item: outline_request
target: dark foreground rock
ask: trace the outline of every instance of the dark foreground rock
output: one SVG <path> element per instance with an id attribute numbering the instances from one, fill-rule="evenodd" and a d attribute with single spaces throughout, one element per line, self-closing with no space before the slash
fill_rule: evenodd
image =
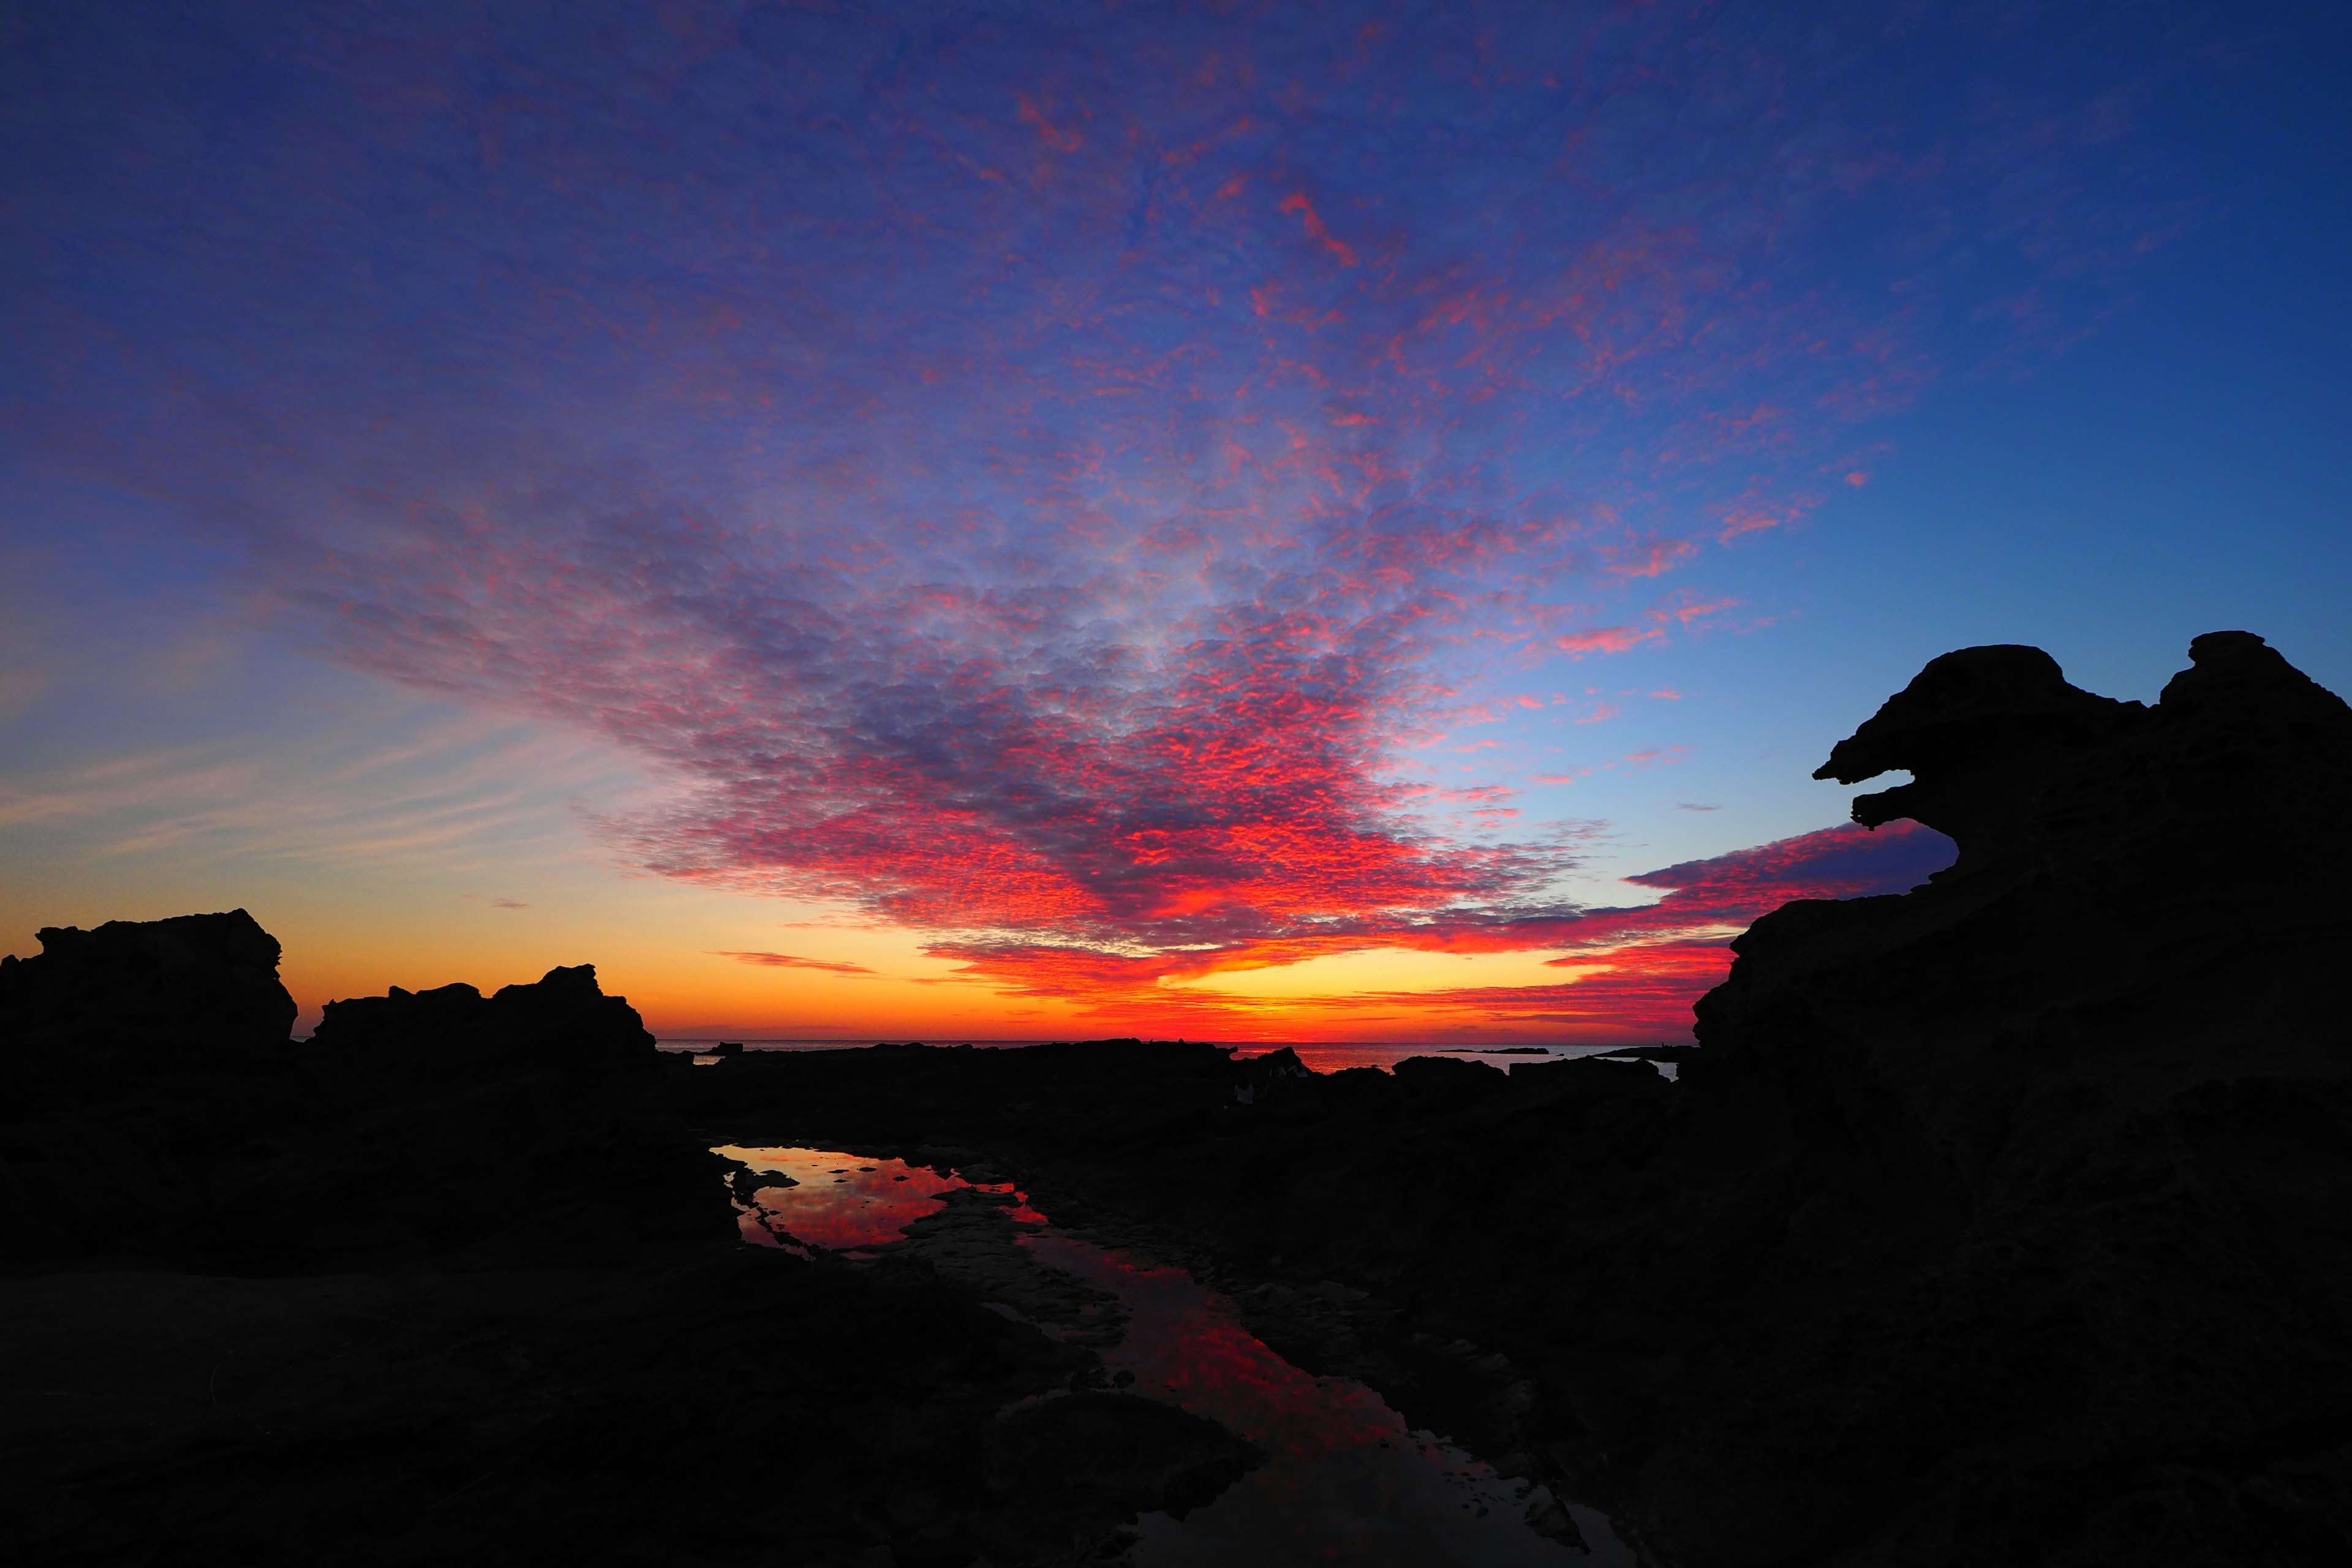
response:
<path id="1" fill-rule="evenodd" d="M 246 910 L 145 921 L 110 921 L 92 931 L 47 927 L 37 933 L 44 952 L 29 961 L 0 956 L 0 1026 L 11 1053 L 69 1047 L 82 1064 L 95 1056 L 186 1054 L 284 1042 L 298 1008 L 278 979 L 280 946 Z"/>
<path id="2" fill-rule="evenodd" d="M 1958 863 L 1908 896 L 1790 904 L 1752 927 L 1671 1083 L 1648 1062 L 1578 1060 L 1491 1068 L 1451 1058 L 1317 1077 L 1278 1059 L 1236 1064 L 1211 1048 L 1110 1042 L 1012 1052 L 896 1050 L 741 1058 L 672 1079 L 688 1112 L 746 1142 L 849 1141 L 923 1159 L 926 1147 L 978 1147 L 1014 1169 L 1049 1213 L 1152 1242 L 1218 1273 L 1277 1349 L 1373 1380 L 1409 1415 L 1615 1507 L 1658 1560 L 1684 1568 L 1847 1563 L 2335 1563 L 2352 1560 L 2352 1040 L 2339 993 L 2352 847 L 2352 712 L 2246 633 L 2206 636 L 2154 708 L 2080 692 L 2037 649 L 1979 647 L 1937 659 L 1836 752 L 1823 773 L 1848 782 L 1907 768 L 1916 782 L 1856 803 L 1866 825 L 1913 816 L 1958 841 Z"/>
<path id="3" fill-rule="evenodd" d="M 1100 1357 L 983 1308 L 978 1289 L 1086 1321 L 1103 1316 L 1083 1287 L 1024 1263 L 999 1205 L 973 1200 L 921 1242 L 856 1264 L 740 1245 L 724 1166 L 665 1100 L 666 1065 L 635 1012 L 578 966 L 483 997 L 466 985 L 332 1004 L 310 1042 L 285 1039 L 294 1008 L 274 977 L 278 944 L 243 913 L 43 934 L 45 950 L 0 982 L 0 1552 L 20 1563 L 572 1562 L 934 1565 L 1112 1561 L 1139 1512 L 1192 1508 L 1218 1493 L 1256 1458 L 1223 1429 L 1146 1401 L 1098 1394 Z"/>
<path id="4" fill-rule="evenodd" d="M 0 1254 L 14 1262 L 116 1258 L 257 1273 L 379 1267 L 480 1250 L 486 1258 L 571 1257 L 586 1233 L 607 1257 L 637 1246 L 733 1234 L 724 1208 L 710 1202 L 719 1166 L 661 1098 L 659 1053 L 625 1000 L 602 995 L 591 965 L 560 970 L 484 1000 L 467 985 L 333 1004 L 310 1043 L 288 1040 L 295 1006 L 275 977 L 278 943 L 242 911 L 40 933 L 45 952 L 0 971 Z"/>

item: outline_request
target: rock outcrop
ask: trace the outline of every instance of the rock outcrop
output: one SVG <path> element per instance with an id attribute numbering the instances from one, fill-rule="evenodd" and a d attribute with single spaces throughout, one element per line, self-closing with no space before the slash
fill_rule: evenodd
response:
<path id="1" fill-rule="evenodd" d="M 16 1263 L 97 1258 L 266 1272 L 312 1270 L 335 1258 L 373 1262 L 470 1254 L 484 1259 L 565 1252 L 589 1233 L 606 1252 L 682 1237 L 731 1235 L 716 1163 L 662 1098 L 660 1054 L 633 1007 L 600 991 L 593 966 L 566 967 L 485 998 L 467 984 L 328 1004 L 324 1024 L 307 1043 L 287 1039 L 296 1005 L 276 976 L 279 943 L 242 911 L 42 931 L 43 953 L 0 966 L 0 1256 Z M 126 1222 L 124 1194 L 105 1174 L 128 1151 L 170 1215 L 169 1224 Z"/>
<path id="2" fill-rule="evenodd" d="M 671 1224 L 723 1226 L 722 1183 L 670 1106 L 719 1142 L 807 1142 L 1001 1163 L 1054 1215 L 1173 1254 L 1216 1276 L 1284 1354 L 1377 1384 L 1412 1420 L 1613 1510 L 1664 1568 L 2336 1563 L 2352 1559 L 2352 1040 L 2338 993 L 2352 851 L 2352 711 L 2247 633 L 2211 634 L 2152 707 L 2081 692 L 2037 649 L 1979 647 L 1938 658 L 1832 753 L 1823 773 L 1852 784 L 1902 768 L 1914 781 L 1855 803 L 1865 824 L 1914 817 L 1956 838 L 1958 862 L 1907 895 L 1785 905 L 1745 933 L 1672 1083 L 1646 1060 L 1520 1063 L 1507 1076 L 1455 1059 L 1314 1076 L 1285 1056 L 1240 1062 L 1210 1047 L 1109 1041 L 1010 1051 L 892 1048 L 659 1061 L 627 1007 L 574 970 L 485 999 L 465 986 L 338 1005 L 310 1047 L 207 1053 L 205 1072 L 7 1101 L 0 1219 L 69 1217 L 71 1236 L 121 1245 L 124 1184 L 93 1180 L 94 1149 L 132 1149 L 205 1258 L 307 1235 L 428 1258 L 511 1259 L 535 1237 L 604 1251 Z M 871 1540 L 942 1562 L 1032 1534 L 968 1489 L 979 1472 L 1042 1488 L 1111 1405 L 1069 1405 L 1070 1432 L 976 1431 L 974 1412 L 1044 1371 L 1032 1365 L 944 1417 L 910 1384 L 856 1429 L 931 1432 L 929 1451 L 987 1456 L 958 1482 L 894 1492 Z M 1198 1481 L 1171 1426 L 1044 1510 L 1182 1505 Z M 74 1056 L 52 1032 L 0 1058 L 0 1071 Z M 931 1291 L 940 1280 L 911 1247 L 877 1263 Z M 869 1309 L 865 1287 L 834 1280 L 841 1321 Z M 44 1002 L 39 1030 L 91 1008 Z M 26 1201 L 44 1169 L 54 1205 Z"/>
<path id="3" fill-rule="evenodd" d="M 466 984 L 332 1003 L 310 1041 L 289 1044 L 275 942 L 242 913 L 45 933 L 42 955 L 6 968 L 0 999 L 0 1385 L 41 1394 L 0 1401 L 0 1534 L 14 1563 L 541 1561 L 967 1564 L 982 1556 L 1013 1568 L 1113 1558 L 1139 1511 L 1202 1504 L 1256 1461 L 1247 1444 L 1169 1406 L 1104 1392 L 1101 1358 L 982 1307 L 946 1255 L 971 1262 L 970 1233 L 878 1250 L 866 1268 L 740 1245 L 721 1163 L 665 1099 L 665 1062 L 635 1012 L 581 965 L 484 996 Z M 991 1296 L 1054 1315 L 1044 1281 L 1011 1269 L 983 1281 Z M 1025 1264 L 990 1194 L 973 1194 L 956 1217 L 994 1224 L 1003 1252 Z"/>
<path id="4" fill-rule="evenodd" d="M 1699 1049 L 1674 1054 L 1675 1082 L 1642 1060 L 1521 1063 L 1507 1077 L 1454 1060 L 1304 1077 L 1191 1047 L 1110 1043 L 1008 1052 L 825 1052 L 673 1074 L 677 1091 L 744 1142 L 778 1135 L 972 1146 L 1006 1164 L 1051 1213 L 1133 1236 L 1215 1273 L 1286 1355 L 1370 1379 L 1412 1418 L 1613 1508 L 1668 1568 L 1796 1568 L 1801 1564 L 2331 1564 L 2352 1559 L 2352 1033 L 2339 994 L 2352 831 L 2352 711 L 2250 634 L 2214 633 L 2151 707 L 2082 692 L 2038 649 L 1979 647 L 1940 658 L 1834 752 L 1823 773 L 1851 783 L 1904 768 L 1914 782 L 1857 801 L 1859 821 L 1921 820 L 1958 840 L 1958 861 L 1907 895 L 1784 905 L 1739 938 L 1731 976 L 1699 1004 Z"/>
<path id="5" fill-rule="evenodd" d="M 1819 776 L 1852 783 L 1906 768 L 1916 782 L 1855 802 L 1865 825 L 1907 815 L 1955 837 L 1958 862 L 1908 896 L 1786 905 L 1739 938 L 1732 975 L 1699 1005 L 1701 1050 L 1685 1072 L 1668 1166 L 1687 1180 L 1660 1217 L 1695 1238 L 1730 1228 L 1771 1245 L 1699 1242 L 1685 1270 L 1743 1299 L 1765 1331 L 1727 1337 L 1716 1362 L 1675 1393 L 1679 1429 L 1661 1433 L 1629 1489 L 1652 1540 L 1677 1563 L 1759 1564 L 1811 1561 L 1836 1542 L 1924 1561 L 2287 1561 L 2346 1551 L 2352 1408 L 2352 1031 L 2338 994 L 2352 849 L 2352 710 L 2248 633 L 2206 635 L 2153 709 L 2080 692 L 2039 649 L 1988 647 L 1941 657 L 1834 752 Z M 1706 1179 L 1737 1148 L 1736 1182 Z"/>
<path id="6" fill-rule="evenodd" d="M 654 1037 L 626 1000 L 603 994 L 593 963 L 552 969 L 538 983 L 506 985 L 486 1000 L 475 987 L 460 983 L 416 993 L 393 986 L 387 995 L 329 1002 L 310 1043 L 320 1050 L 386 1064 L 396 1060 L 416 1072 L 475 1079 L 527 1070 L 647 1076 L 659 1070 Z"/>
<path id="7" fill-rule="evenodd" d="M 124 1047 L 187 1051 L 226 1046 L 284 1044 L 296 1016 L 296 1005 L 278 980 L 279 944 L 245 910 L 193 915 L 143 922 L 114 921 L 88 931 L 74 928 L 45 928 L 37 933 L 43 951 L 30 959 L 0 958 L 0 1051 L 16 1052 L 68 1046 L 81 1049 Z"/>

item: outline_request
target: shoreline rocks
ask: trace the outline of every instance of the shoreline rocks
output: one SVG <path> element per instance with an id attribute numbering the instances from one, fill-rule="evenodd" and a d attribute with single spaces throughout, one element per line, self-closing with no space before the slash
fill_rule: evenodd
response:
<path id="1" fill-rule="evenodd" d="M 1849 782 L 1905 767 L 1915 783 L 1857 802 L 1865 824 L 1913 816 L 1958 840 L 1959 861 L 1906 896 L 1790 903 L 1753 925 L 1669 1083 L 1648 1060 L 1571 1059 L 1494 1068 L 1438 1058 L 1397 1072 L 1296 1073 L 1196 1048 L 1115 1042 L 1013 1051 L 782 1054 L 672 1085 L 692 1115 L 742 1137 L 980 1148 L 1062 1221 L 1139 1238 L 1225 1286 L 1300 1358 L 1323 1352 L 1360 1369 L 1401 1408 L 1493 1454 L 1517 1448 L 1571 1494 L 1607 1502 L 1671 1568 L 1791 1568 L 1803 1563 L 2332 1563 L 2352 1557 L 2352 1041 L 2335 978 L 2351 926 L 2336 901 L 2352 865 L 2352 712 L 2248 633 L 2205 636 L 2153 708 L 2080 692 L 2038 649 L 1974 648 L 1936 661 L 1836 750 L 1823 772 Z M 1304 1307 L 1326 1281 L 1364 1295 L 1344 1310 Z"/>
<path id="2" fill-rule="evenodd" d="M 277 1273 L 287 1292 L 365 1254 L 379 1279 L 541 1278 L 593 1255 L 601 1282 L 567 1305 L 501 1308 L 525 1329 L 458 1330 L 458 1312 L 426 1337 L 476 1405 L 401 1402 L 390 1356 L 368 1361 L 374 1442 L 415 1443 L 441 1495 L 378 1500 L 442 1509 L 482 1542 L 552 1507 L 650 1530 L 659 1490 L 695 1510 L 716 1506 L 699 1470 L 647 1456 L 643 1498 L 598 1497 L 621 1472 L 576 1462 L 598 1444 L 681 1431 L 680 1412 L 721 1420 L 728 1455 L 757 1447 L 740 1402 L 855 1414 L 870 1471 L 931 1467 L 897 1492 L 852 1469 L 741 1542 L 801 1541 L 812 1560 L 968 1563 L 985 1542 L 1116 1542 L 1118 1510 L 1220 1471 L 1161 1463 L 1150 1431 L 1087 1497 L 1024 1490 L 1036 1443 L 987 1425 L 1029 1394 L 1068 1386 L 1091 1354 L 984 1311 L 908 1247 L 860 1271 L 736 1248 L 713 1143 L 807 1143 L 994 1164 L 1065 1225 L 1139 1245 L 1215 1281 L 1283 1353 L 1366 1377 L 1408 1415 L 1580 1497 L 1611 1505 L 1664 1568 L 1795 1568 L 1806 1564 L 2325 1564 L 2352 1559 L 2352 1040 L 2335 979 L 2352 925 L 2336 901 L 2352 865 L 2352 712 L 2247 633 L 2212 633 L 2153 707 L 2080 692 L 2038 649 L 1972 648 L 1935 661 L 1834 751 L 1823 773 L 1852 784 L 1899 767 L 1915 781 L 1856 801 L 1865 824 L 1912 816 L 1953 835 L 1960 859 L 1908 895 L 1784 905 L 1738 939 L 1731 976 L 1699 1003 L 1697 1049 L 1489 1066 L 1448 1057 L 1318 1076 L 1282 1053 L 1239 1063 L 1213 1047 L 1120 1040 L 1012 1049 L 741 1053 L 716 1072 L 660 1053 L 584 968 L 484 998 L 463 986 L 340 1005 L 310 1049 L 247 1049 L 277 1013 L 234 916 L 157 934 L 104 926 L 5 970 L 0 1209 L 17 1268 L 90 1258 Z M 144 1439 L 125 1431 L 61 1448 L 28 1427 L 7 1451 L 36 1458 L 24 1518 L 135 1518 L 90 1490 Z M 192 1509 L 169 1475 L 264 1476 L 283 1448 L 220 1446 L 208 1408 L 179 1416 L 153 1486 Z M 837 1356 L 754 1365 L 787 1307 L 877 1356 L 932 1343 L 961 1347 L 909 1368 Z M 125 1226 L 123 1189 L 88 1179 L 111 1141 L 187 1202 L 173 1231 Z M 157 1051 L 142 1021 L 172 1004 L 219 1008 L 182 1049 Z M 932 1228 L 943 1259 L 1003 1226 L 975 1206 Z M 457 1408 L 497 1409 L 509 1436 L 415 1436 Z M 153 971 L 110 1003 L 82 980 L 126 953 Z M 1099 1403 L 1050 1419 L 1109 1419 Z"/>
<path id="3" fill-rule="evenodd" d="M 1247 1468 L 1251 1452 L 1220 1428 L 1146 1402 L 1105 1396 L 1023 1415 L 1103 1371 L 1098 1355 L 986 1310 L 972 1289 L 1016 1288 L 1026 1303 L 1079 1322 L 1105 1315 L 1080 1282 L 983 1265 L 972 1221 L 1024 1262 L 998 1208 L 975 1205 L 962 1230 L 857 1267 L 740 1245 L 723 1163 L 664 1098 L 667 1065 L 634 1010 L 579 965 L 485 997 L 465 985 L 333 1003 L 311 1041 L 286 1041 L 294 1009 L 274 976 L 278 945 L 242 913 L 46 933 L 43 955 L 7 966 L 0 1026 L 0 1374 L 15 1397 L 0 1401 L 0 1540 L 13 1563 L 145 1563 L 163 1553 L 253 1563 L 412 1563 L 520 1559 L 965 1565 L 984 1552 L 1003 1568 L 1115 1558 L 1139 1510 L 1202 1502 Z M 1046 1473 L 1074 1442 L 1087 1464 Z M 745 1466 L 758 1467 L 757 1507 L 745 1507 Z"/>

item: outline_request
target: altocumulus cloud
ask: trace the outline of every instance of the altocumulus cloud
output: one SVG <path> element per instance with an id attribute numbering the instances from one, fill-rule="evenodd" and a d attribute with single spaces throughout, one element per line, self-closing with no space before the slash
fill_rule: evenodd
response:
<path id="1" fill-rule="evenodd" d="M 1496 5 L 1465 17 L 1406 6 L 1070 9 L 917 5 L 820 13 L 716 1 L 661 8 L 420 14 L 257 7 L 59 8 L 19 38 L 10 91 L 47 140 L 26 170 L 17 253 L 55 303 L 19 345 L 33 396 L 13 440 L 44 462 L 131 481 L 232 538 L 278 610 L 332 657 L 398 681 L 598 732 L 678 780 L 671 805 L 604 828 L 637 863 L 667 875 L 835 900 L 927 931 L 979 974 L 1081 990 L 1391 942 L 1462 951 L 1563 942 L 1571 921 L 1550 890 L 1575 836 L 1518 827 L 1500 794 L 1461 828 L 1407 757 L 1490 673 L 1686 637 L 1723 600 L 1660 584 L 1802 517 L 1870 446 L 1861 422 L 1906 405 L 1938 372 L 1936 331 L 2005 291 L 2093 309 L 2120 290 L 2137 228 L 2048 221 L 2128 148 L 2041 134 L 2051 104 L 1970 97 L 1979 44 L 1935 19 L 1722 17 L 1700 29 L 1657 10 Z M 1770 877 L 1714 862 L 1665 902 L 1728 921 Z M 1964 276 L 1933 240 L 1958 226 L 1980 237 Z"/>

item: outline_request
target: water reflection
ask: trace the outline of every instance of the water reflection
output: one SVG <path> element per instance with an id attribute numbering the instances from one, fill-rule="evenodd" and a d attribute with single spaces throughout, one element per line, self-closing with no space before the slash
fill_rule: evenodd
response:
<path id="1" fill-rule="evenodd" d="M 733 1183 L 740 1234 L 751 1244 L 803 1251 L 811 1246 L 831 1251 L 848 1251 L 895 1240 L 906 1225 L 941 1209 L 939 1194 L 969 1184 L 959 1179 L 893 1159 L 877 1159 L 800 1147 L 751 1148 L 724 1144 L 713 1151 L 754 1173 Z M 782 1179 L 763 1184 L 761 1175 Z"/>
<path id="2" fill-rule="evenodd" d="M 1362 1564 L 1633 1568 L 1635 1559 L 1596 1510 L 1565 1505 L 1591 1551 L 1580 1552 L 1528 1529 L 1528 1516 L 1554 1503 L 1548 1490 L 1498 1476 L 1490 1467 L 1426 1432 L 1414 1433 L 1376 1392 L 1350 1378 L 1317 1378 L 1281 1358 L 1241 1325 L 1229 1304 L 1179 1268 L 1152 1265 L 1049 1231 L 1023 1240 L 1041 1259 L 1116 1291 L 1131 1315 L 1123 1342 L 1101 1352 L 1108 1364 L 1135 1375 L 1134 1390 L 1212 1417 L 1267 1450 L 1272 1458 L 1215 1501 L 1182 1520 L 1147 1515 L 1132 1559 L 1139 1568 L 1188 1568 L 1191 1564 L 1270 1565 L 1329 1561 Z"/>
<path id="3" fill-rule="evenodd" d="M 1427 1432 L 1414 1432 L 1373 1390 L 1349 1378 L 1317 1378 L 1284 1360 L 1244 1329 L 1229 1303 L 1179 1268 L 1158 1266 L 1048 1228 L 1025 1230 L 1018 1240 L 1039 1261 L 1115 1292 L 1129 1315 L 1121 1340 L 1099 1350 L 1107 1365 L 1136 1392 L 1215 1419 L 1267 1451 L 1270 1459 L 1211 1504 L 1179 1521 L 1156 1513 L 1141 1520 L 1131 1560 L 1138 1568 L 1254 1568 L 1316 1562 L 1475 1568 L 1633 1568 L 1636 1559 L 1611 1531 L 1605 1516 L 1508 1478 Z M 1047 1223 L 1008 1182 L 973 1181 L 888 1159 L 806 1148 L 726 1146 L 714 1152 L 749 1169 L 732 1182 L 743 1238 L 757 1245 L 849 1253 L 897 1240 L 905 1226 L 945 1207 L 939 1194 L 969 1185 L 1010 1195 L 1012 1216 L 1037 1226 Z M 1562 1508 L 1591 1550 L 1578 1552 L 1528 1528 L 1529 1517 Z"/>

